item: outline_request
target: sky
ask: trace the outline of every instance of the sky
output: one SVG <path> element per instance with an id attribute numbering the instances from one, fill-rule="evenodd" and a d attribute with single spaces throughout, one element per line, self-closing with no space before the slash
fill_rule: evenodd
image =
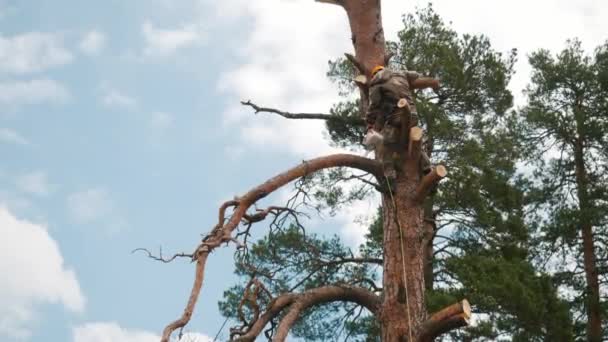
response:
<path id="1" fill-rule="evenodd" d="M 212 228 L 218 205 L 306 158 L 336 152 L 328 143 L 322 122 L 292 122 L 244 109 L 238 101 L 250 99 L 262 105 L 303 112 L 326 112 L 338 99 L 337 89 L 326 79 L 327 61 L 352 50 L 346 17 L 341 8 L 308 0 L 143 0 L 94 2 L 57 0 L 0 0 L 0 265 L 0 341 L 156 342 L 163 327 L 181 313 L 190 289 L 194 268 L 186 259 L 165 265 L 130 252 L 140 246 L 165 253 L 192 252 L 203 234 Z M 511 84 L 518 106 L 524 102 L 521 92 L 530 76 L 526 55 L 541 48 L 559 52 L 568 38 L 579 37 L 588 51 L 608 39 L 608 3 L 601 0 L 550 0 L 528 1 L 435 0 L 434 9 L 460 33 L 486 34 L 498 51 L 520 50 L 515 76 Z M 223 290 L 237 281 L 232 273 L 232 246 L 215 252 L 208 262 L 202 296 L 188 331 L 188 340 L 211 341 L 223 322 L 216 306 Z M 360 202 L 332 217 L 314 218 L 307 223 L 312 233 L 338 234 L 353 247 L 363 240 L 366 218 L 375 211 L 373 200 Z M 387 39 L 395 38 L 401 26 L 401 16 L 428 2 L 384 0 L 382 13 Z M 265 200 L 265 204 L 280 202 L 289 192 L 285 190 Z"/>

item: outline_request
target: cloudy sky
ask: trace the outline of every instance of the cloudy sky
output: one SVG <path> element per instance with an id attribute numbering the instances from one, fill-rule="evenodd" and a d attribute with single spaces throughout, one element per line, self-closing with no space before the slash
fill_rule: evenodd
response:
<path id="1" fill-rule="evenodd" d="M 168 265 L 156 263 L 129 251 L 138 247 L 163 248 L 164 253 L 192 251 L 201 235 L 212 227 L 217 205 L 304 158 L 332 152 L 319 122 L 289 122 L 261 114 L 256 116 L 238 104 L 245 99 L 287 110 L 325 112 L 338 95 L 325 76 L 327 60 L 351 50 L 347 21 L 341 9 L 307 0 L 109 0 L 99 3 L 59 0 L 0 0 L 0 207 L 0 341 L 156 342 L 161 328 L 180 313 L 191 285 L 193 266 L 185 261 Z M 601 0 L 483 1 L 441 1 L 435 1 L 435 9 L 460 32 L 488 34 L 497 50 L 520 49 L 520 59 L 512 88 L 517 95 L 525 85 L 529 71 L 524 55 L 540 47 L 558 51 L 568 38 L 579 37 L 589 50 L 608 38 L 608 3 Z M 215 305 L 225 287 L 233 283 L 231 249 L 225 249 L 212 256 L 208 266 L 202 298 L 188 331 L 201 342 L 214 335 L 223 321 Z M 311 231 L 341 235 L 350 245 L 359 242 L 364 229 L 352 219 L 373 209 L 366 201 L 333 218 L 310 221 Z M 383 15 L 388 38 L 396 37 L 401 15 L 427 2 L 383 0 Z"/>

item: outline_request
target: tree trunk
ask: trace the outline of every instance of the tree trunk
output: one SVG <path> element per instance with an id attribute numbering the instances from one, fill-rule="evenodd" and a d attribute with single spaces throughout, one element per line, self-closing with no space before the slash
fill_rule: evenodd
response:
<path id="1" fill-rule="evenodd" d="M 346 10 L 349 21 L 352 36 L 352 40 L 355 51 L 355 56 L 360 63 L 365 67 L 367 72 L 366 76 L 370 76 L 370 73 L 374 66 L 384 64 L 385 52 L 385 39 L 382 25 L 381 10 L 381 0 L 344 0 L 344 7 Z"/>
<path id="2" fill-rule="evenodd" d="M 428 258 L 428 252 L 432 257 L 432 248 L 426 248 L 429 238 L 425 236 L 424 211 L 420 198 L 421 173 L 419 166 L 420 153 L 407 153 L 407 145 L 404 141 L 397 150 L 387 151 L 377 151 L 376 160 L 383 160 L 382 153 L 396 153 L 401 156 L 402 166 L 395 183 L 393 194 L 387 193 L 383 194 L 383 246 L 384 252 L 383 285 L 383 302 L 379 312 L 382 342 L 414 342 L 424 338 L 420 336 L 427 314 L 425 303 L 425 262 Z M 371 70 L 377 65 L 385 65 L 386 49 L 381 14 L 381 0 L 316 0 L 341 6 L 346 10 L 349 21 L 355 53 L 355 59 L 349 58 L 367 79 L 371 79 Z M 367 86 L 363 84 L 358 84 L 361 92 L 361 113 L 365 113 L 368 101 Z"/>
<path id="3" fill-rule="evenodd" d="M 346 9 L 351 31 L 351 37 L 355 52 L 355 58 L 358 64 L 363 70 L 359 70 L 361 74 L 366 76 L 367 80 L 371 79 L 371 72 L 374 67 L 378 65 L 384 65 L 386 49 L 381 14 L 381 0 L 342 0 L 341 4 Z M 369 101 L 368 94 L 368 89 L 366 85 L 359 85 L 360 95 L 360 110 L 362 117 L 368 106 Z"/>
<path id="4" fill-rule="evenodd" d="M 425 257 L 424 264 L 425 290 L 432 290 L 434 283 L 434 270 L 433 266 L 434 256 L 434 247 L 433 242 L 436 229 L 436 225 L 432 199 L 430 199 L 424 203 L 424 238 L 425 244 L 424 257 Z"/>
<path id="5" fill-rule="evenodd" d="M 423 207 L 413 199 L 420 180 L 420 173 L 417 161 L 413 160 L 406 160 L 403 170 L 398 176 L 395 186 L 394 196 L 387 194 L 383 195 L 384 233 L 384 259 L 383 280 L 384 298 L 381 311 L 382 342 L 393 342 L 416 341 L 421 326 L 427 316 L 425 304 L 424 253 L 425 248 L 424 235 Z M 406 287 L 403 283 L 406 277 L 407 281 Z"/>
<path id="6" fill-rule="evenodd" d="M 580 220 L 583 245 L 583 258 L 586 281 L 586 309 L 588 317 L 587 328 L 587 337 L 589 342 L 600 342 L 602 338 L 601 311 L 598 274 L 597 269 L 592 227 L 591 221 L 584 212 L 592 206 L 588 196 L 588 182 L 584 160 L 584 155 L 583 144 L 579 135 L 575 148 L 575 170 L 579 203 Z"/>

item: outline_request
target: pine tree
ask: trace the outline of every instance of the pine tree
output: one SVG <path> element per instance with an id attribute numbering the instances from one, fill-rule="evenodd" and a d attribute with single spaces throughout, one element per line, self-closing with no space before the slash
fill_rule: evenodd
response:
<path id="1" fill-rule="evenodd" d="M 432 312 L 464 297 L 471 299 L 477 314 L 488 317 L 477 328 L 467 330 L 470 337 L 498 339 L 501 334 L 520 341 L 569 340 L 571 332 L 567 307 L 559 300 L 551 278 L 538 272 L 530 262 L 528 226 L 524 222 L 523 181 L 517 178 L 515 166 L 520 149 L 514 114 L 507 111 L 512 104 L 512 96 L 506 87 L 512 73 L 515 51 L 505 57 L 493 50 L 488 39 L 482 36 L 460 36 L 445 24 L 432 8 L 428 7 L 404 18 L 399 42 L 389 43 L 392 67 L 412 69 L 427 75 L 437 75 L 443 82 L 439 94 L 422 91 L 417 94 L 418 111 L 426 134 L 426 150 L 432 159 L 441 161 L 451 169 L 450 176 L 425 203 L 426 230 L 432 237 L 427 248 L 425 275 L 427 309 Z M 262 270 L 273 277 L 259 276 L 270 292 L 301 291 L 325 284 L 339 282 L 363 286 L 380 293 L 376 286 L 383 257 L 383 216 L 381 211 L 357 257 L 334 237 L 329 244 L 316 236 L 298 234 L 294 227 L 268 237 L 254 247 L 246 260 L 239 259 L 238 273 L 248 280 L 252 270 Z M 369 340 L 380 339 L 380 326 L 358 305 L 333 303 L 307 312 L 293 331 L 295 335 L 311 340 L 338 340 L 339 336 Z M 359 146 L 363 132 L 358 101 L 345 101 L 334 106 L 326 123 L 333 143 L 348 148 Z M 359 196 L 346 195 L 338 184 L 352 175 L 335 171 L 309 180 L 309 187 L 322 190 L 316 194 L 332 209 Z M 356 90 L 352 82 L 357 70 L 347 59 L 341 59 L 330 63 L 329 77 L 335 80 L 346 99 Z M 244 287 L 238 286 L 226 292 L 226 300 L 220 306 L 227 316 L 238 317 L 239 297 Z"/>
<path id="2" fill-rule="evenodd" d="M 593 56 L 586 55 L 577 39 L 568 42 L 565 49 L 556 56 L 545 50 L 533 53 L 529 60 L 533 68 L 532 80 L 527 90 L 528 102 L 522 113 L 524 121 L 521 129 L 525 132 L 526 146 L 530 146 L 529 157 L 535 166 L 534 173 L 535 186 L 531 194 L 537 202 L 533 212 L 537 214 L 531 221 L 536 222 L 543 258 L 553 263 L 557 279 L 570 299 L 577 325 L 577 336 L 588 341 L 601 341 L 607 338 L 606 326 L 602 331 L 602 321 L 607 318 L 605 297 L 607 268 L 608 180 L 607 174 L 608 166 L 608 43 L 597 48 Z"/>

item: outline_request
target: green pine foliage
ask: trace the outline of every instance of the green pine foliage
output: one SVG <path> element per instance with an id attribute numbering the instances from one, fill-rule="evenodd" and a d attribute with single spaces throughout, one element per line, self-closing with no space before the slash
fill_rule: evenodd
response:
<path id="1" fill-rule="evenodd" d="M 529 61 L 533 69 L 531 83 L 527 89 L 528 103 L 522 111 L 522 125 L 528 160 L 534 168 L 533 185 L 529 191 L 532 209 L 529 221 L 534 222 L 535 234 L 538 244 L 538 260 L 553 267 L 555 279 L 569 299 L 575 321 L 577 340 L 587 340 L 585 330 L 588 292 L 585 271 L 582 235 L 582 227 L 590 226 L 593 234 L 595 265 L 600 278 L 600 290 L 604 295 L 600 304 L 605 322 L 608 315 L 605 298 L 607 277 L 608 189 L 608 83 L 608 43 L 597 48 L 592 56 L 586 54 L 578 40 L 567 41 L 566 48 L 554 57 L 549 51 L 541 50 L 532 54 Z M 603 339 L 608 338 L 605 325 Z"/>
<path id="2" fill-rule="evenodd" d="M 446 165 L 450 175 L 425 204 L 425 217 L 435 232 L 431 282 L 426 293 L 428 310 L 432 312 L 464 298 L 469 299 L 477 318 L 475 326 L 451 334 L 451 339 L 475 341 L 571 341 L 581 334 L 580 313 L 584 304 L 578 297 L 567 298 L 564 289 L 582 293 L 585 283 L 579 267 L 572 269 L 555 269 L 544 263 L 562 255 L 580 264 L 580 234 L 576 227 L 582 216 L 590 220 L 596 228 L 598 269 L 606 284 L 606 229 L 608 208 L 606 179 L 608 148 L 607 133 L 608 46 L 598 48 L 593 58 L 585 57 L 576 42 L 555 60 L 545 50 L 535 54 L 529 59 L 535 71 L 529 91 L 529 104 L 521 113 L 512 109 L 513 97 L 507 88 L 517 55 L 515 50 L 502 54 L 493 48 L 488 38 L 482 35 L 459 35 L 428 6 L 404 17 L 398 41 L 388 43 L 392 68 L 412 70 L 441 79 L 442 86 L 437 94 L 427 90 L 417 91 L 416 100 L 420 123 L 425 133 L 424 149 L 434 162 Z M 237 257 L 237 273 L 243 277 L 243 283 L 228 290 L 219 306 L 225 316 L 236 318 L 244 284 L 253 276 L 257 277 L 273 295 L 331 284 L 355 284 L 380 293 L 382 246 L 382 219 L 380 210 L 357 254 L 335 237 L 327 238 L 307 233 L 296 224 L 277 229 Z M 308 310 L 291 334 L 312 341 L 379 341 L 379 326 L 366 311 L 352 304 L 334 303 Z M 572 198 L 572 150 L 567 147 L 576 130 L 564 112 L 554 98 L 563 86 L 565 76 L 586 89 L 585 140 L 588 147 L 585 162 L 589 167 L 589 196 L 593 205 L 582 210 Z M 344 98 L 331 109 L 334 120 L 327 120 L 328 135 L 334 145 L 359 150 L 364 131 L 357 89 L 351 81 L 356 74 L 351 64 L 342 58 L 330 62 L 328 75 L 336 84 Z M 316 210 L 336 210 L 352 201 L 368 195 L 375 185 L 368 182 L 347 191 L 341 187 L 344 180 L 360 180 L 340 170 L 307 177 L 299 189 L 317 199 Z M 547 158 L 547 153 L 556 149 L 564 152 L 553 158 Z M 353 262 L 356 258 L 373 259 L 371 263 Z M 244 308 L 245 315 L 252 315 L 251 309 Z"/>

